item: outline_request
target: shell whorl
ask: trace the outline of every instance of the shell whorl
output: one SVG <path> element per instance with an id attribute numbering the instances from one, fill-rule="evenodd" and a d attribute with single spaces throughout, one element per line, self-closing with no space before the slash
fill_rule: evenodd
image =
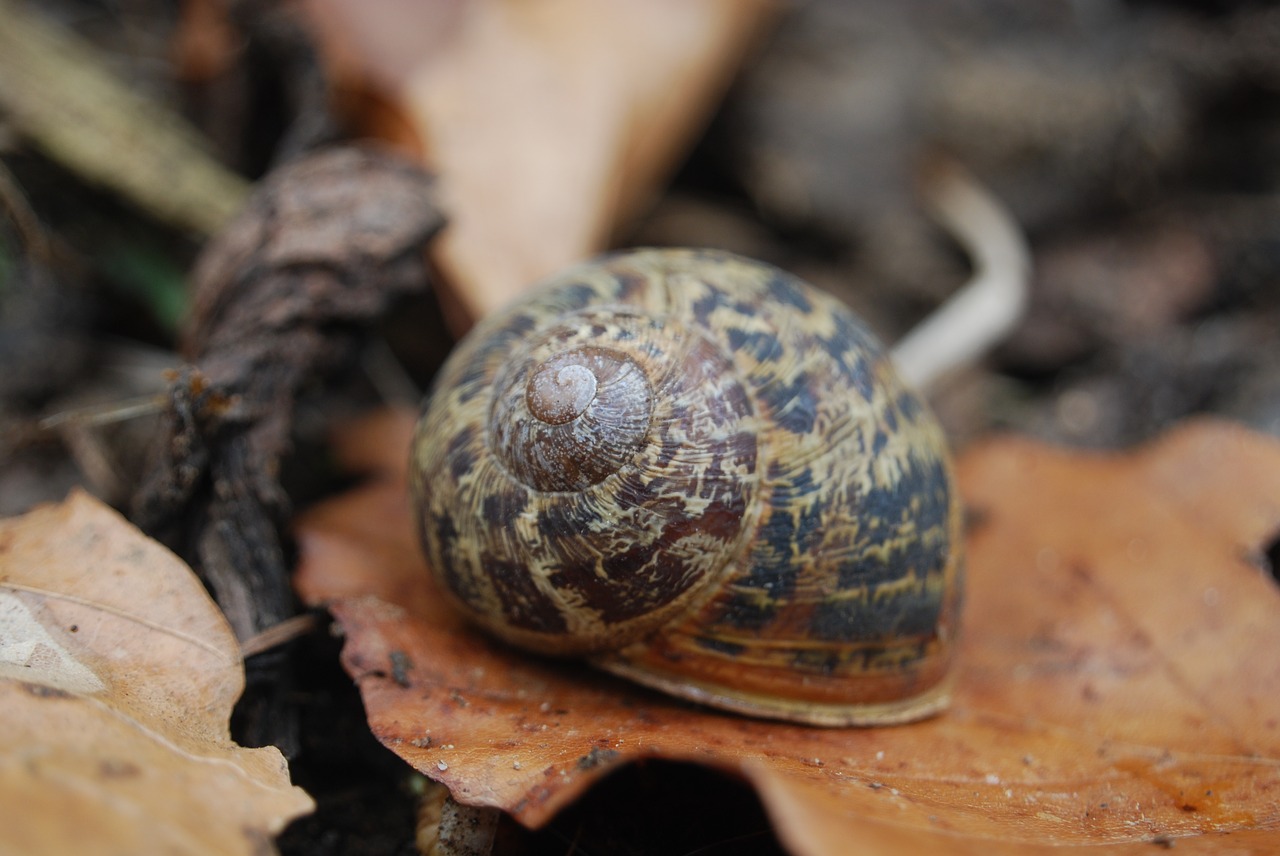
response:
<path id="1" fill-rule="evenodd" d="M 755 489 L 758 432 L 749 396 L 722 350 L 701 332 L 678 321 L 620 303 L 600 305 L 596 294 L 590 306 L 530 306 L 505 326 L 525 331 L 517 338 L 498 330 L 477 358 L 486 370 L 439 385 L 450 424 L 469 426 L 453 433 L 428 415 L 419 434 L 419 459 L 440 460 L 431 482 L 421 485 L 432 513 L 423 526 L 432 560 L 449 569 L 449 585 L 476 617 L 501 637 L 553 653 L 588 652 L 621 646 L 687 610 L 738 550 Z M 478 510 L 474 518 L 457 512 L 458 508 Z M 450 435 L 446 447 L 430 440 Z"/>
<path id="2" fill-rule="evenodd" d="M 644 369 L 624 346 L 642 335 L 654 336 L 642 317 L 622 313 L 613 318 L 599 313 L 573 313 L 551 329 L 534 334 L 535 344 L 515 357 L 512 367 L 497 379 L 494 410 L 490 419 L 494 450 L 516 479 L 532 489 L 549 492 L 581 490 L 598 483 L 630 463 L 648 437 L 655 393 Z"/>
<path id="3" fill-rule="evenodd" d="M 571 270 L 472 331 L 443 367 L 414 439 L 412 477 L 419 525 L 431 567 L 469 617 L 506 640 L 543 652 L 588 654 L 600 666 L 678 695 L 745 712 L 822 724 L 889 722 L 917 718 L 943 706 L 962 587 L 960 512 L 943 436 L 921 401 L 898 380 L 883 349 L 842 304 L 772 267 L 718 252 L 660 250 L 618 254 Z"/>

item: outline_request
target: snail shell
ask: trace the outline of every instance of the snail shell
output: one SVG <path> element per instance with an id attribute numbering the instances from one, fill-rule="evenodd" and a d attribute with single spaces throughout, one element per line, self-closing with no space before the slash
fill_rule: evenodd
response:
<path id="1" fill-rule="evenodd" d="M 469 618 L 508 642 L 546 654 L 585 656 L 600 667 L 680 697 L 748 714 L 824 725 L 877 724 L 914 720 L 944 708 L 961 588 L 960 511 L 943 435 L 920 399 L 897 378 L 887 355 L 858 319 L 839 302 L 778 269 L 721 252 L 642 249 L 574 268 L 479 326 L 460 344 L 441 371 L 413 441 L 412 490 L 429 565 Z"/>

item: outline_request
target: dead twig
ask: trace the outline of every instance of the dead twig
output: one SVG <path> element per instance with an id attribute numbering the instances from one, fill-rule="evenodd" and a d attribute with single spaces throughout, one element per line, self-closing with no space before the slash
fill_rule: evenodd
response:
<path id="1" fill-rule="evenodd" d="M 241 642 L 241 656 L 245 659 L 258 655 L 314 631 L 320 624 L 316 616 L 308 613 L 291 617 Z"/>
<path id="2" fill-rule="evenodd" d="M 183 353 L 193 364 L 176 374 L 149 467 L 133 500 L 134 521 L 169 545 L 202 576 L 240 640 L 251 640 L 294 614 L 285 533 L 292 507 L 278 476 L 290 448 L 298 398 L 358 359 L 371 326 L 402 296 L 428 287 L 424 245 L 443 226 L 430 178 L 412 164 L 371 149 L 347 147 L 313 153 L 271 173 L 231 224 L 206 246 L 195 269 L 191 320 L 183 338 Z M 255 738 L 285 746 L 291 735 L 279 734 L 282 651 L 256 658 L 249 671 L 247 697 L 262 702 L 244 720 L 266 730 Z"/>

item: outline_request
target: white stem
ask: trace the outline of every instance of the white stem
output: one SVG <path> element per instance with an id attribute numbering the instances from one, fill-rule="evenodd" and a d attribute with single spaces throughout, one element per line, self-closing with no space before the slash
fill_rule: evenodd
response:
<path id="1" fill-rule="evenodd" d="M 976 359 L 1010 331 L 1025 310 L 1032 259 L 1025 238 L 1005 208 L 958 165 L 948 164 L 930 173 L 924 188 L 925 200 L 940 224 L 952 233 L 970 257 L 974 272 L 968 282 L 952 297 L 912 330 L 892 349 L 892 357 L 903 379 L 923 390 L 948 373 Z"/>

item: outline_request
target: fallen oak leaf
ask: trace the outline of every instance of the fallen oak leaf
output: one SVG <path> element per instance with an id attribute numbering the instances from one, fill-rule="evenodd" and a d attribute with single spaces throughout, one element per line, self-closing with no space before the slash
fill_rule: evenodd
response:
<path id="1" fill-rule="evenodd" d="M 575 664 L 546 661 L 505 648 L 464 625 L 435 592 L 417 549 L 403 481 L 410 416 L 399 424 L 385 423 L 383 478 L 308 512 L 297 523 L 302 557 L 296 584 L 307 601 L 328 604 L 347 636 L 343 663 L 360 685 L 375 735 L 418 769 L 449 786 L 458 801 L 499 807 L 537 827 L 612 768 L 638 758 L 691 760 L 738 773 L 756 786 L 784 842 L 797 854 L 833 853 L 852 838 L 882 845 L 877 852 L 1011 852 L 1029 847 L 1089 846 L 1092 852 L 1148 852 L 1153 840 L 1206 849 L 1240 843 L 1251 848 L 1280 850 L 1280 661 L 1236 653 L 1280 651 L 1280 591 L 1249 558 L 1280 530 L 1280 444 L 1224 423 L 1190 423 L 1148 447 L 1122 455 L 1071 453 L 1016 439 L 993 441 L 968 453 L 959 464 L 960 483 L 977 522 L 969 538 L 970 580 L 953 707 L 927 723 L 883 729 L 819 730 L 710 713 L 633 688 Z"/>
<path id="2" fill-rule="evenodd" d="M 0 522 L 0 718 L 0 799 L 7 821 L 0 825 L 0 851 L 32 854 L 78 852 L 166 852 L 200 854 L 260 854 L 287 821 L 314 808 L 309 796 L 291 785 L 284 760 L 275 748 L 245 749 L 230 741 L 227 722 L 244 681 L 239 649 L 232 632 L 192 572 L 165 548 L 145 537 L 119 515 L 86 494 L 76 493 L 63 503 Z"/>
<path id="3" fill-rule="evenodd" d="M 465 0 L 458 2 L 308 0 L 302 5 L 318 37 L 330 74 L 339 89 L 373 91 L 400 108 L 421 141 L 425 163 L 437 175 L 450 226 L 430 251 L 471 322 L 505 303 L 531 283 L 602 250 L 614 231 L 646 204 L 701 129 L 748 48 L 775 7 L 773 0 L 632 0 L 603 4 L 590 0 Z"/>

